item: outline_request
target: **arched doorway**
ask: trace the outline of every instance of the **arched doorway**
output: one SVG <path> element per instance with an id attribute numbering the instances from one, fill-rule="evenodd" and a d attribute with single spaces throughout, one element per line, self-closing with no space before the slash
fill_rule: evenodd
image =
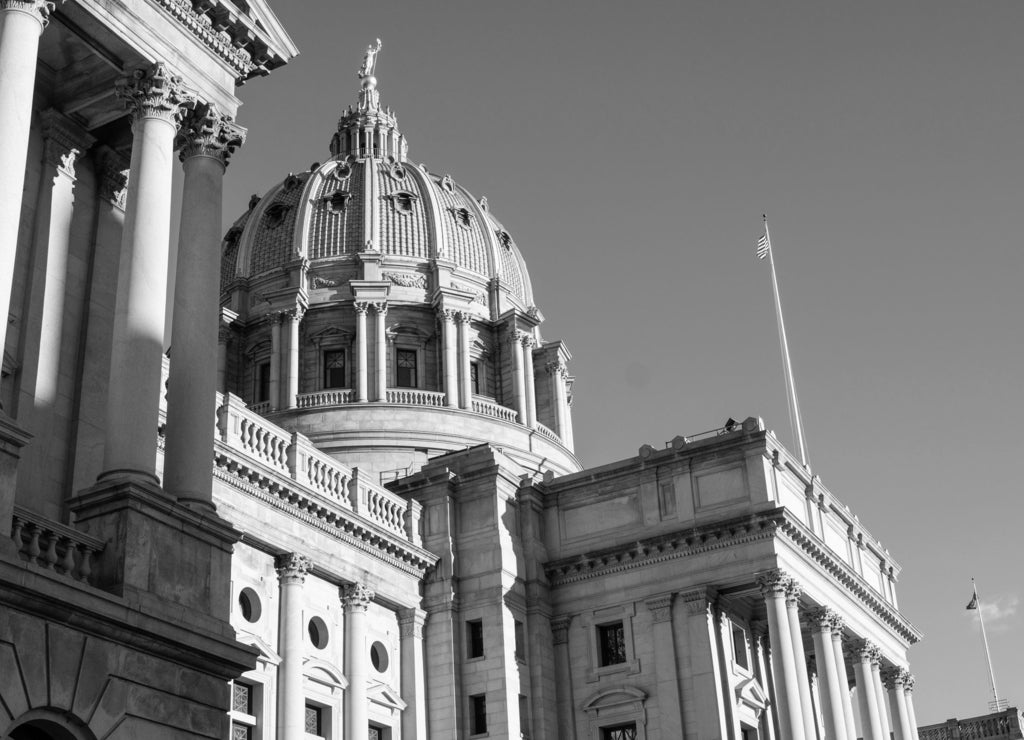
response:
<path id="1" fill-rule="evenodd" d="M 96 740 L 94 735 L 77 717 L 63 712 L 47 710 L 32 710 L 14 722 L 12 726 L 4 736 L 4 740 Z"/>

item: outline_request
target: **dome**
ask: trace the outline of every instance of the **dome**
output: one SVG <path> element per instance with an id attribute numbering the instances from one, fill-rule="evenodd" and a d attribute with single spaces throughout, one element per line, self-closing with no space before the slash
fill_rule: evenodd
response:
<path id="1" fill-rule="evenodd" d="M 285 178 L 258 197 L 226 233 L 222 248 L 221 283 L 224 326 L 224 389 L 239 396 L 253 410 L 306 437 L 321 450 L 349 465 L 381 473 L 409 474 L 435 455 L 482 443 L 498 444 L 528 469 L 566 473 L 580 468 L 572 452 L 570 355 L 561 341 L 544 341 L 527 269 L 515 240 L 491 211 L 486 198 L 475 196 L 448 175 L 409 161 L 408 146 L 392 110 L 381 106 L 373 71 L 379 46 L 366 52 L 357 104 L 344 111 L 330 140 L 330 158 Z"/>

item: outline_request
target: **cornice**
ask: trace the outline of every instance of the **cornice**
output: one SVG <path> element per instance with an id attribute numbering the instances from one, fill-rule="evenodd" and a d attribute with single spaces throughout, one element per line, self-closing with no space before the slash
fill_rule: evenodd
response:
<path id="1" fill-rule="evenodd" d="M 229 65 L 236 73 L 237 81 L 241 82 L 255 74 L 265 73 L 265 66 L 254 63 L 250 52 L 243 48 L 235 46 L 227 25 L 216 22 L 212 16 L 196 11 L 189 0 L 154 0 L 152 1 L 175 19 L 203 44 Z"/>

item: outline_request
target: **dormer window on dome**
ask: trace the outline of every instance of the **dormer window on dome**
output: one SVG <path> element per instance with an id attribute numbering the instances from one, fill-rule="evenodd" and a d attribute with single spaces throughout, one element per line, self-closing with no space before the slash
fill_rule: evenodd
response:
<path id="1" fill-rule="evenodd" d="M 456 221 L 456 222 L 460 227 L 468 229 L 472 227 L 473 220 L 473 216 L 469 210 L 463 207 L 449 209 Z"/>
<path id="2" fill-rule="evenodd" d="M 351 196 L 349 193 L 339 190 L 324 198 L 324 199 L 329 205 L 332 212 L 336 213 L 340 213 L 345 211 L 347 203 Z"/>
<path id="3" fill-rule="evenodd" d="M 499 242 L 504 249 L 511 251 L 512 247 L 512 239 L 510 234 L 504 230 L 498 230 L 496 233 Z"/>
<path id="4" fill-rule="evenodd" d="M 410 214 L 413 210 L 414 203 L 418 196 L 410 192 L 404 191 L 400 191 L 386 196 L 391 202 L 396 211 L 403 214 Z"/>
<path id="5" fill-rule="evenodd" d="M 275 228 L 280 226 L 291 207 L 281 203 L 274 203 L 266 211 L 264 217 L 264 223 L 269 228 Z"/>

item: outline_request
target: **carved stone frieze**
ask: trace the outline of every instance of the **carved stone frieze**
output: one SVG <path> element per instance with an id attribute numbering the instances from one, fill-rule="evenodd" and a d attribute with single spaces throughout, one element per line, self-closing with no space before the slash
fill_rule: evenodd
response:
<path id="1" fill-rule="evenodd" d="M 362 584 L 358 583 L 354 583 L 340 587 L 339 593 L 341 602 L 345 609 L 366 611 L 375 594 L 374 592 Z"/>
<path id="2" fill-rule="evenodd" d="M 338 283 L 334 280 L 320 276 L 312 276 L 310 283 L 312 289 L 326 288 L 329 287 L 337 287 Z"/>
<path id="3" fill-rule="evenodd" d="M 308 557 L 295 553 L 286 553 L 277 556 L 275 559 L 275 568 L 282 583 L 296 582 L 303 583 L 306 575 L 312 567 L 312 562 Z"/>
<path id="4" fill-rule="evenodd" d="M 125 108 L 131 110 L 136 121 L 146 118 L 155 118 L 167 121 L 178 128 L 186 112 L 195 106 L 196 98 L 184 88 L 181 77 L 172 74 L 162 62 L 147 67 L 136 69 L 127 74 L 116 83 L 116 94 L 123 101 Z"/>
<path id="5" fill-rule="evenodd" d="M 398 611 L 398 619 L 400 635 L 401 638 L 416 638 L 421 639 L 423 635 L 423 628 L 426 622 L 427 614 L 423 610 L 413 607 L 409 608 L 403 608 Z"/>
<path id="6" fill-rule="evenodd" d="M 568 615 L 553 617 L 551 621 L 551 626 L 554 644 L 566 644 L 568 641 L 568 632 L 572 617 Z"/>
<path id="7" fill-rule="evenodd" d="M 230 157 L 245 141 L 246 129 L 235 124 L 232 116 L 221 113 L 213 103 L 196 107 L 185 119 L 179 131 L 176 144 L 180 149 L 179 156 L 182 162 L 191 157 L 202 156 L 216 159 L 226 166 Z"/>
<path id="8" fill-rule="evenodd" d="M 656 623 L 667 622 L 671 620 L 674 594 L 667 594 L 646 600 L 645 604 L 652 614 L 653 620 Z"/>
<path id="9" fill-rule="evenodd" d="M 427 278 L 425 275 L 394 272 L 383 272 L 382 277 L 394 284 L 404 287 L 426 289 L 427 285 Z"/>

